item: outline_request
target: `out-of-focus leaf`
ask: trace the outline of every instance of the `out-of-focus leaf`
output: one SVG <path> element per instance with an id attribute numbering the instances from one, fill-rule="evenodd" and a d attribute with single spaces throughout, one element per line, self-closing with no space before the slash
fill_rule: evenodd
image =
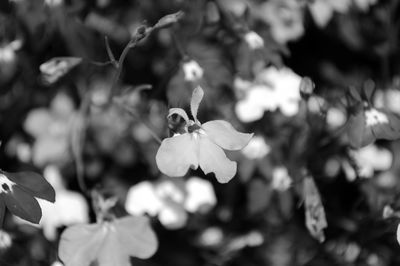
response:
<path id="1" fill-rule="evenodd" d="M 265 210 L 268 206 L 270 204 L 273 193 L 273 190 L 271 186 L 264 181 L 260 179 L 253 179 L 255 180 L 251 180 L 247 190 L 248 200 L 247 209 L 250 214 L 256 214 L 265 211 Z"/>
<path id="2" fill-rule="evenodd" d="M 103 222 L 99 224 L 81 225 L 77 225 L 67 228 L 62 234 L 59 246 L 59 256 L 66 266 L 88 266 L 95 262 L 100 266 L 118 265 L 119 266 L 130 266 L 130 257 L 137 257 L 143 259 L 151 257 L 156 251 L 158 247 L 158 243 L 155 235 L 150 226 L 148 218 L 144 217 L 130 217 L 121 218 L 110 222 Z"/>
<path id="3" fill-rule="evenodd" d="M 82 59 L 77 57 L 55 57 L 40 65 L 40 70 L 43 76 L 44 81 L 50 84 L 54 83 L 76 66 L 81 63 Z"/>
<path id="4" fill-rule="evenodd" d="M 324 208 L 322 204 L 319 192 L 312 177 L 306 177 L 303 181 L 303 196 L 304 200 L 305 208 L 306 225 L 311 235 L 319 241 L 322 242 L 325 240 L 324 230 L 328 225 L 326 220 Z"/>

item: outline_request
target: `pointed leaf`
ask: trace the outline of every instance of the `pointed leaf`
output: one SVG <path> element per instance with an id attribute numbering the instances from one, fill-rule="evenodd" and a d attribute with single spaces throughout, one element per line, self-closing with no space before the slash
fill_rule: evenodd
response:
<path id="1" fill-rule="evenodd" d="M 11 173 L 5 172 L 5 175 L 13 182 L 24 188 L 24 190 L 28 192 L 31 196 L 43 199 L 51 202 L 55 202 L 55 192 L 53 188 L 47 181 L 45 178 L 38 174 L 33 172 L 25 172 Z"/>
<path id="2" fill-rule="evenodd" d="M 241 133 L 235 130 L 232 125 L 228 122 L 221 120 L 213 120 L 215 121 L 210 121 L 203 124 L 202 127 L 206 132 L 210 139 L 225 150 L 239 150 L 245 147 L 249 142 L 253 135 L 254 134 Z"/>
<path id="3" fill-rule="evenodd" d="M 181 19 L 184 14 L 184 12 L 180 11 L 177 12 L 172 14 L 169 14 L 161 18 L 153 27 L 158 29 L 168 27 L 179 21 L 179 19 Z"/>
<path id="4" fill-rule="evenodd" d="M 224 152 L 221 148 L 206 137 L 200 137 L 199 142 L 199 164 L 204 173 L 207 174 L 213 172 L 215 175 L 218 182 L 222 183 L 226 183 L 230 181 L 235 175 L 237 170 L 237 163 L 232 161 L 227 158 Z"/>
<path id="5" fill-rule="evenodd" d="M 182 176 L 186 174 L 190 167 L 196 170 L 198 166 L 197 147 L 196 142 L 191 134 L 184 134 L 164 139 L 156 154 L 156 162 L 158 167 L 161 172 L 168 176 L 175 177 Z"/>
<path id="6" fill-rule="evenodd" d="M 5 204 L 10 211 L 10 212 L 19 217 L 32 223 L 38 224 L 42 216 L 42 212 L 37 200 L 22 188 L 17 185 L 12 186 L 12 191 L 5 193 L 1 194 L 4 200 Z"/>
<path id="7" fill-rule="evenodd" d="M 324 208 L 322 204 L 319 192 L 314 182 L 313 178 L 309 177 L 305 177 L 303 183 L 303 195 L 305 202 L 306 221 L 306 225 L 311 235 L 322 243 L 325 239 L 324 230 L 327 226 L 327 223 Z"/>
<path id="8" fill-rule="evenodd" d="M 190 107 L 191 107 L 191 113 L 195 121 L 197 121 L 197 117 L 198 109 L 204 95 L 204 93 L 203 89 L 199 86 L 193 90 Z"/>
<path id="9" fill-rule="evenodd" d="M 178 115 L 184 119 L 187 125 L 189 122 L 189 118 L 186 112 L 186 111 L 181 108 L 172 108 L 168 110 L 170 111 L 169 112 L 167 118 L 168 118 L 175 114 Z"/>

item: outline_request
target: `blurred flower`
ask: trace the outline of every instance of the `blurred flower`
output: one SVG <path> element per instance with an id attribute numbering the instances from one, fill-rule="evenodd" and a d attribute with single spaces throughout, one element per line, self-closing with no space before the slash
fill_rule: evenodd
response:
<path id="1" fill-rule="evenodd" d="M 63 0 L 45 0 L 45 4 L 51 7 L 55 7 L 59 6 L 63 4 Z"/>
<path id="2" fill-rule="evenodd" d="M 79 223 L 86 223 L 90 220 L 88 216 L 89 210 L 88 205 L 84 197 L 79 193 L 65 189 L 61 174 L 56 166 L 50 165 L 45 168 L 44 172 L 44 176 L 48 182 L 52 185 L 56 192 L 56 200 L 54 204 L 50 204 L 49 202 L 42 200 L 38 200 L 40 206 L 42 210 L 42 218 L 39 224 L 43 229 L 44 236 L 49 240 L 54 241 L 57 237 L 57 229 L 63 226 L 67 226 Z M 20 223 L 25 223 L 25 221 L 19 220 L 16 221 Z"/>
<path id="3" fill-rule="evenodd" d="M 193 60 L 190 60 L 183 63 L 182 66 L 184 73 L 184 77 L 186 81 L 196 81 L 202 78 L 204 73 L 204 71 L 201 67 L 197 62 Z"/>
<path id="4" fill-rule="evenodd" d="M 318 26 L 322 28 L 326 26 L 329 22 L 333 16 L 334 12 L 343 13 L 344 13 L 348 11 L 351 4 L 351 0 L 317 0 L 310 2 L 309 7 L 312 16 L 315 22 Z"/>
<path id="5" fill-rule="evenodd" d="M 367 146 L 354 151 L 351 153 L 353 156 L 359 168 L 359 175 L 363 177 L 369 178 L 373 176 L 375 171 L 384 171 L 389 169 L 392 165 L 393 160 L 393 156 L 392 152 L 384 148 L 378 148 L 375 144 L 371 144 Z"/>
<path id="6" fill-rule="evenodd" d="M 45 108 L 32 109 L 28 114 L 24 124 L 24 129 L 35 138 L 35 142 L 33 146 L 33 162 L 40 167 L 50 163 L 56 164 L 64 161 L 69 158 L 69 140 L 71 127 L 75 114 L 76 114 L 72 100 L 63 92 L 57 94 L 55 98 L 52 101 L 49 109 Z"/>
<path id="7" fill-rule="evenodd" d="M 249 31 L 243 37 L 246 42 L 250 48 L 251 49 L 253 50 L 262 48 L 264 45 L 264 41 L 262 37 L 255 32 L 253 31 Z"/>
<path id="8" fill-rule="evenodd" d="M 378 0 L 354 0 L 354 4 L 361 10 L 365 12 L 369 10 L 370 6 L 377 4 Z"/>
<path id="9" fill-rule="evenodd" d="M 224 234 L 220 227 L 208 227 L 202 232 L 199 238 L 199 241 L 201 245 L 208 247 L 213 246 L 217 246 L 221 244 L 224 238 Z"/>
<path id="10" fill-rule="evenodd" d="M 329 108 L 326 115 L 326 121 L 329 127 L 334 129 L 343 126 L 346 122 L 347 118 L 345 112 L 338 108 L 334 107 L 330 108 Z"/>
<path id="11" fill-rule="evenodd" d="M 295 0 L 271 0 L 262 3 L 255 11 L 258 15 L 260 19 L 264 20 L 270 27 L 271 34 L 275 41 L 282 44 L 286 44 L 287 42 L 299 39 L 304 33 L 303 17 L 303 13 L 299 2 Z"/>
<path id="12" fill-rule="evenodd" d="M 240 120 L 244 122 L 251 122 L 262 118 L 265 111 L 274 111 L 279 108 L 280 111 L 286 116 L 293 116 L 297 114 L 299 109 L 299 103 L 301 99 L 299 88 L 300 90 L 301 77 L 296 74 L 290 69 L 285 67 L 280 69 L 273 67 L 269 67 L 259 72 L 254 83 L 247 83 L 248 87 L 244 90 L 241 90 L 245 93 L 245 97 L 237 102 L 235 109 L 237 115 Z M 245 82 L 239 84 L 245 86 Z"/>
<path id="13" fill-rule="evenodd" d="M 385 108 L 388 110 L 397 114 L 400 114 L 400 105 L 398 104 L 400 101 L 400 91 L 396 89 L 390 89 L 386 90 L 377 90 L 374 95 L 374 106 L 377 108 Z"/>
<path id="14" fill-rule="evenodd" d="M 289 175 L 288 170 L 284 167 L 277 167 L 275 168 L 274 168 L 272 176 L 272 188 L 278 191 L 285 191 L 288 189 L 289 189 L 293 182 L 292 178 Z"/>
<path id="15" fill-rule="evenodd" d="M 190 168 L 196 169 L 200 166 L 205 174 L 214 173 L 217 180 L 221 183 L 227 183 L 235 176 L 237 169 L 237 163 L 229 160 L 223 150 L 240 150 L 246 146 L 254 134 L 241 133 L 235 130 L 230 123 L 222 120 L 214 120 L 201 124 L 197 118 L 197 110 L 205 92 L 198 86 L 193 92 L 191 103 L 191 111 L 194 121 L 189 119 L 187 114 L 182 108 L 171 108 L 168 117 L 175 115 L 181 116 L 185 122 L 185 133 L 181 134 L 176 134 L 172 137 L 164 139 L 156 154 L 156 162 L 160 171 L 166 175 L 172 177 L 184 176 Z"/>
<path id="16" fill-rule="evenodd" d="M 185 226 L 188 217 L 187 212 L 197 212 L 216 205 L 216 197 L 212 185 L 206 180 L 195 177 L 191 177 L 184 184 L 182 180 L 176 180 L 166 179 L 156 183 L 145 181 L 131 187 L 129 190 L 125 204 L 126 209 L 130 214 L 137 215 L 141 215 L 147 213 L 152 216 L 158 216 L 159 221 L 167 228 L 172 229 L 177 229 Z"/>
<path id="17" fill-rule="evenodd" d="M 0 250 L 4 250 L 8 248 L 12 245 L 12 239 L 10 235 L 10 234 L 5 231 L 1 229 L 0 230 Z"/>
<path id="18" fill-rule="evenodd" d="M 51 266 L 64 266 L 64 264 L 59 261 L 56 261 L 52 263 Z"/>
<path id="19" fill-rule="evenodd" d="M 22 41 L 18 39 L 9 43 L 1 44 L 0 45 L 0 81 L 6 81 L 13 76 L 17 69 L 17 56 L 16 51 L 18 51 L 22 46 Z"/>
<path id="20" fill-rule="evenodd" d="M 247 146 L 242 149 L 242 153 L 249 159 L 260 159 L 266 156 L 271 150 L 270 146 L 266 143 L 264 138 L 261 136 L 257 136 L 256 134 L 249 142 Z"/>

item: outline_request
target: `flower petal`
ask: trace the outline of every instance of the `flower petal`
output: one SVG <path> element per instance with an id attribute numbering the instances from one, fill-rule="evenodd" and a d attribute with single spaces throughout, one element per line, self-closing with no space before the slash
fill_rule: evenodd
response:
<path id="1" fill-rule="evenodd" d="M 42 212 L 37 200 L 22 188 L 21 189 L 18 185 L 14 185 L 11 191 L 7 193 L 3 193 L 3 198 L 7 207 L 10 211 L 10 212 L 19 217 L 32 223 L 38 224 L 42 216 Z"/>
<path id="2" fill-rule="evenodd" d="M 203 124 L 202 127 L 206 132 L 209 138 L 215 143 L 224 149 L 229 150 L 239 150 L 245 147 L 253 136 L 253 134 L 241 133 L 235 130 L 232 125 L 228 122 L 221 120 L 214 120 Z"/>
<path id="3" fill-rule="evenodd" d="M 204 93 L 203 89 L 199 86 L 193 90 L 193 92 L 190 105 L 191 107 L 191 112 L 194 119 L 197 123 L 197 117 L 198 109 L 204 95 Z"/>
<path id="4" fill-rule="evenodd" d="M 34 197 L 44 199 L 51 202 L 55 202 L 55 192 L 53 188 L 47 181 L 45 178 L 38 174 L 33 172 L 24 172 L 12 173 L 4 172 L 7 177 L 13 182 L 17 184 Z"/>
<path id="5" fill-rule="evenodd" d="M 200 137 L 199 144 L 199 164 L 204 173 L 207 174 L 213 172 L 220 183 L 226 183 L 230 181 L 235 175 L 237 170 L 237 166 L 236 162 L 230 161 L 226 156 L 223 150 L 219 146 L 212 142 L 209 138 L 205 137 Z"/>
<path id="6" fill-rule="evenodd" d="M 184 119 L 187 125 L 189 122 L 189 118 L 186 112 L 186 111 L 181 108 L 172 108 L 168 110 L 170 111 L 169 112 L 167 118 L 168 118 L 175 114 L 178 115 Z"/>
<path id="7" fill-rule="evenodd" d="M 183 134 L 173 137 L 164 139 L 161 144 L 157 152 L 156 157 L 156 162 L 158 167 L 161 172 L 168 176 L 175 177 L 182 176 L 186 174 L 190 167 L 197 169 L 198 165 L 197 148 L 196 142 L 193 138 L 191 134 Z"/>

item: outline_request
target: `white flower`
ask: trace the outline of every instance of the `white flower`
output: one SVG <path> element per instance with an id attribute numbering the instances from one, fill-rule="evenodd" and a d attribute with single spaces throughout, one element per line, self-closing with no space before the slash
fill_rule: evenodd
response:
<path id="1" fill-rule="evenodd" d="M 203 179 L 196 177 L 191 177 L 186 183 L 187 197 L 184 205 L 186 210 L 190 212 L 196 212 L 205 206 L 207 207 L 211 207 L 216 205 L 217 201 L 215 193 L 211 183 Z"/>
<path id="2" fill-rule="evenodd" d="M 260 72 L 256 77 L 255 81 L 250 87 L 245 90 L 245 95 L 244 99 L 238 101 L 235 110 L 238 117 L 242 122 L 251 122 L 262 118 L 265 111 L 274 111 L 279 108 L 280 111 L 286 116 L 293 116 L 297 114 L 299 109 L 299 103 L 301 99 L 300 90 L 301 77 L 296 74 L 290 69 L 285 67 L 285 68 L 278 69 L 274 67 L 268 67 Z"/>
<path id="3" fill-rule="evenodd" d="M 204 71 L 201 67 L 196 61 L 192 60 L 185 62 L 182 65 L 183 70 L 184 74 L 184 77 L 186 81 L 195 81 L 200 79 L 203 77 Z"/>
<path id="4" fill-rule="evenodd" d="M 134 215 L 142 215 L 146 213 L 152 216 L 158 216 L 159 221 L 168 229 L 177 229 L 183 227 L 186 223 L 188 216 L 187 212 L 197 212 L 204 206 L 214 206 L 216 203 L 216 197 L 212 186 L 208 181 L 195 177 L 188 179 L 185 184 L 182 179 L 167 179 L 157 183 L 152 183 L 148 181 L 144 181 L 138 184 L 133 186 L 129 189 L 125 204 L 127 212 Z"/>
<path id="5" fill-rule="evenodd" d="M 253 50 L 262 48 L 264 45 L 264 41 L 262 37 L 260 35 L 253 31 L 249 31 L 244 35 L 244 39 L 250 48 L 253 49 Z"/>
<path id="6" fill-rule="evenodd" d="M 312 16 L 317 25 L 322 28 L 326 26 L 329 22 L 333 16 L 334 12 L 342 13 L 346 13 L 349 9 L 351 3 L 350 0 L 315 0 L 315 1 L 309 3 L 309 8 Z"/>
<path id="7" fill-rule="evenodd" d="M 12 239 L 10 235 L 10 234 L 5 231 L 1 229 L 0 230 L 0 250 L 3 250 L 9 248 L 12 244 Z"/>
<path id="8" fill-rule="evenodd" d="M 389 120 L 386 114 L 377 110 L 378 109 L 372 108 L 365 111 L 365 121 L 367 126 L 373 126 L 379 124 L 385 123 L 389 123 Z"/>
<path id="9" fill-rule="evenodd" d="M 354 4 L 361 10 L 365 12 L 369 10 L 370 6 L 374 5 L 379 1 L 377 0 L 354 0 Z"/>
<path id="10" fill-rule="evenodd" d="M 327 124 L 332 128 L 338 128 L 344 125 L 347 119 L 346 114 L 340 109 L 333 107 L 327 111 L 326 118 Z"/>
<path id="11" fill-rule="evenodd" d="M 272 188 L 279 191 L 285 191 L 292 185 L 293 181 L 291 177 L 289 175 L 288 170 L 284 167 L 278 167 L 273 170 L 272 181 Z"/>
<path id="12" fill-rule="evenodd" d="M 304 33 L 303 14 L 299 1 L 293 0 L 272 0 L 263 2 L 258 8 L 254 9 L 257 16 L 269 24 L 272 37 L 274 38 L 277 43 L 285 44 L 290 41 L 295 40 L 301 37 Z"/>
<path id="13" fill-rule="evenodd" d="M 359 168 L 359 174 L 360 176 L 368 178 L 373 176 L 375 170 L 380 171 L 384 171 L 389 169 L 392 165 L 393 160 L 393 156 L 392 152 L 388 150 L 383 148 L 378 148 L 376 145 L 372 144 L 355 151 L 352 153 L 357 164 Z"/>
<path id="14" fill-rule="evenodd" d="M 376 91 L 374 98 L 374 106 L 377 108 L 384 108 L 389 110 L 397 114 L 400 114 L 400 103 L 399 105 L 400 99 L 400 91 L 395 89 L 389 89 L 384 91 L 380 90 Z"/>
<path id="15" fill-rule="evenodd" d="M 266 156 L 271 150 L 270 146 L 266 143 L 263 137 L 259 136 L 253 136 L 253 137 L 249 142 L 247 146 L 242 149 L 242 152 L 247 158 L 252 159 L 260 159 Z"/>

